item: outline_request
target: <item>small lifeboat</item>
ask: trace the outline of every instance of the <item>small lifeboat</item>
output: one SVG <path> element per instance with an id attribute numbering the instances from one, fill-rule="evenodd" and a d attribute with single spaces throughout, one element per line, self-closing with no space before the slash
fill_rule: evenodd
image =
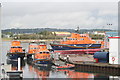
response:
<path id="1" fill-rule="evenodd" d="M 53 66 L 53 68 L 58 69 L 71 69 L 75 67 L 75 65 L 69 64 L 65 64 L 67 65 L 63 65 Z"/>
<path id="2" fill-rule="evenodd" d="M 40 65 L 43 64 L 41 65 L 45 64 L 44 65 L 52 63 L 51 62 L 51 58 L 49 50 L 48 50 L 46 45 L 44 44 L 41 45 L 40 46 L 39 44 L 38 49 L 35 54 L 34 57 L 33 63 L 36 65 Z"/>
<path id="3" fill-rule="evenodd" d="M 8 61 L 9 60 L 16 60 L 16 62 L 19 56 L 22 60 L 25 56 L 25 50 L 22 49 L 21 42 L 19 41 L 12 41 L 10 50 L 7 52 Z"/>
<path id="4" fill-rule="evenodd" d="M 32 42 L 28 44 L 30 45 L 29 46 L 27 55 L 27 59 L 32 59 L 32 55 L 34 55 L 38 49 L 38 44 L 33 42 Z"/>

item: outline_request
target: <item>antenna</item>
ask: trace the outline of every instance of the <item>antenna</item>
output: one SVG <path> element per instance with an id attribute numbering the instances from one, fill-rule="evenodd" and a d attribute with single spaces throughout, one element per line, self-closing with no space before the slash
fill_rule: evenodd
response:
<path id="1" fill-rule="evenodd" d="M 80 29 L 79 31 L 79 26 L 78 24 L 77 29 L 75 32 L 79 33 Z"/>
<path id="2" fill-rule="evenodd" d="M 110 31 L 110 27 L 114 24 L 107 24 L 109 28 Z"/>

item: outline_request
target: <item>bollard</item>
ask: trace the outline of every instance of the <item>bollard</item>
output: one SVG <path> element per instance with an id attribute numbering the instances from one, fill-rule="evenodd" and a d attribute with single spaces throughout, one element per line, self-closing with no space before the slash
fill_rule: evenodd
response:
<path id="1" fill-rule="evenodd" d="M 32 55 L 32 59 L 34 60 L 34 55 Z"/>
<path id="2" fill-rule="evenodd" d="M 18 71 L 22 70 L 20 69 L 21 65 L 21 60 L 22 59 L 18 58 Z"/>

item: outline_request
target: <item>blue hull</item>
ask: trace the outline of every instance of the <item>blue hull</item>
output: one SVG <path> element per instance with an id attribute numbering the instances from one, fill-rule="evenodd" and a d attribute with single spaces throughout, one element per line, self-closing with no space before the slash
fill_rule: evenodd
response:
<path id="1" fill-rule="evenodd" d="M 10 60 L 16 60 L 20 57 L 22 59 L 25 57 L 25 53 L 7 53 L 7 58 Z"/>
<path id="2" fill-rule="evenodd" d="M 36 64 L 50 64 L 50 61 L 37 61 Z"/>
<path id="3" fill-rule="evenodd" d="M 50 44 L 53 50 L 69 50 L 82 49 L 94 49 L 102 47 L 101 46 L 101 44 L 68 44 L 70 45 L 66 44 Z"/>
<path id="4" fill-rule="evenodd" d="M 33 61 L 37 64 L 51 64 L 51 60 L 43 59 L 36 59 Z"/>

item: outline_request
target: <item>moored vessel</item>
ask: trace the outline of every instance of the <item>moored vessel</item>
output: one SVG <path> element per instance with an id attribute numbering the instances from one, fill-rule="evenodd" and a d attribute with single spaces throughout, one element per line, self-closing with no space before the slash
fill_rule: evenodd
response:
<path id="1" fill-rule="evenodd" d="M 67 65 L 62 65 L 52 66 L 52 68 L 59 69 L 72 69 L 76 66 L 71 64 L 65 64 Z"/>
<path id="2" fill-rule="evenodd" d="M 17 60 L 19 57 L 23 60 L 25 56 L 25 50 L 22 48 L 21 43 L 20 41 L 12 41 L 10 50 L 7 52 L 7 58 L 8 60 L 12 60 L 17 61 Z"/>
<path id="3" fill-rule="evenodd" d="M 46 45 L 44 44 L 40 44 L 39 46 L 38 44 L 38 49 L 34 55 L 34 59 L 33 62 L 35 65 L 42 66 L 48 66 L 46 65 L 51 64 L 51 56 L 49 50 L 48 50 Z"/>
<path id="4" fill-rule="evenodd" d="M 33 42 L 29 43 L 29 44 L 27 56 L 27 59 L 33 59 L 34 54 L 35 54 L 38 49 L 38 44 L 34 42 Z"/>
<path id="5" fill-rule="evenodd" d="M 96 51 L 100 51 L 100 49 L 103 44 L 101 43 L 104 41 L 101 41 L 97 42 L 91 39 L 88 34 L 81 34 L 73 33 L 72 32 L 71 37 L 69 37 L 65 38 L 62 42 L 61 40 L 60 43 L 54 43 L 50 44 L 54 51 L 57 52 L 62 52 L 64 54 L 68 53 L 69 54 L 72 52 L 76 52 L 76 54 L 85 53 L 95 53 Z"/>

